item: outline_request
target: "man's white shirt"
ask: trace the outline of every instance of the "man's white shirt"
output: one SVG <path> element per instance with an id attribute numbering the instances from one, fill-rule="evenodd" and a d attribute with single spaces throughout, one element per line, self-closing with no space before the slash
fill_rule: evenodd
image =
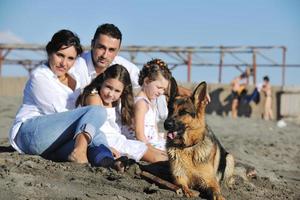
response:
<path id="1" fill-rule="evenodd" d="M 140 71 L 138 67 L 124 58 L 120 56 L 116 56 L 111 65 L 118 64 L 124 66 L 128 71 L 130 75 L 130 78 L 132 83 L 133 89 L 137 89 L 141 87 L 139 86 L 138 82 L 139 72 Z M 87 83 L 88 84 L 97 76 L 92 59 L 91 51 L 87 51 L 89 52 L 85 52 L 81 55 L 82 59 L 79 59 L 76 64 L 79 64 L 79 66 L 84 59 L 85 62 L 86 67 L 87 65 L 87 77 L 83 77 L 83 78 Z"/>

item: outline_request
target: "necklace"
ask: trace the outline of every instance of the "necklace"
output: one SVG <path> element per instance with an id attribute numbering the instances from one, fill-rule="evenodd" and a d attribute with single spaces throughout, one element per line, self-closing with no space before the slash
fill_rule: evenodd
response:
<path id="1" fill-rule="evenodd" d="M 63 77 L 59 77 L 60 82 L 62 82 L 62 83 L 66 81 L 68 79 L 68 75 L 67 74 L 62 78 Z"/>

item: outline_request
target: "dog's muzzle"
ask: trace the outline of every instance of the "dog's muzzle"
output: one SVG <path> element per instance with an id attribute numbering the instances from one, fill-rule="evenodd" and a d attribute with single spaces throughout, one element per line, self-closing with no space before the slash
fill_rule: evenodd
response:
<path id="1" fill-rule="evenodd" d="M 167 135 L 168 139 L 174 140 L 173 139 L 177 136 L 179 136 L 183 134 L 185 130 L 185 127 L 183 123 L 177 122 L 172 118 L 167 118 L 164 123 L 164 129 L 168 131 Z"/>
<path id="2" fill-rule="evenodd" d="M 170 131 L 175 131 L 173 130 L 175 127 L 175 120 L 171 118 L 167 118 L 164 123 L 164 126 L 165 130 Z"/>

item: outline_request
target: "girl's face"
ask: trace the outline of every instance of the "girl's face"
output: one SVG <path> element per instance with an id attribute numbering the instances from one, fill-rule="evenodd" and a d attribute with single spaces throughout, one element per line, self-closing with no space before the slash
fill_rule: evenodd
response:
<path id="1" fill-rule="evenodd" d="M 152 81 L 148 81 L 150 80 L 146 78 L 143 85 L 143 90 L 147 96 L 149 98 L 147 99 L 153 100 L 157 98 L 161 95 L 165 93 L 165 90 L 166 92 L 169 84 L 169 81 L 166 79 L 161 75 L 158 76 L 157 80 Z"/>
<path id="2" fill-rule="evenodd" d="M 106 80 L 105 80 L 101 87 L 100 92 L 100 96 L 103 102 L 103 105 L 106 106 L 111 106 L 112 103 L 119 100 L 124 88 L 124 84 L 117 79 L 111 78 Z"/>
<path id="3" fill-rule="evenodd" d="M 76 50 L 74 46 L 71 46 L 67 48 L 64 48 L 67 46 L 62 46 L 62 48 L 56 52 L 53 53 L 49 55 L 49 65 L 54 74 L 58 76 L 58 77 L 63 76 L 68 72 L 73 65 L 76 59 L 77 55 L 77 54 Z"/>

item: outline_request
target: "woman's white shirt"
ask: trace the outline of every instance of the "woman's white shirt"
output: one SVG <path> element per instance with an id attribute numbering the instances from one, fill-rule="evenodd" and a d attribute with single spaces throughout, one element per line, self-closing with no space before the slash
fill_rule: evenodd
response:
<path id="1" fill-rule="evenodd" d="M 76 86 L 74 91 L 70 88 L 60 82 L 58 78 L 47 65 L 43 64 L 36 68 L 31 74 L 25 86 L 23 97 L 23 101 L 18 111 L 14 122 L 9 134 L 9 139 L 12 146 L 20 152 L 22 152 L 17 146 L 14 141 L 15 136 L 16 136 L 19 129 L 23 122 L 31 118 L 43 115 L 47 115 L 60 112 L 71 110 L 75 108 L 75 103 L 77 98 L 80 94 L 81 90 L 86 84 L 82 79 L 83 76 L 87 76 L 86 72 L 87 74 L 85 63 L 81 61 L 76 61 L 81 64 L 78 64 L 73 66 L 68 72 L 69 75 L 76 80 Z"/>

